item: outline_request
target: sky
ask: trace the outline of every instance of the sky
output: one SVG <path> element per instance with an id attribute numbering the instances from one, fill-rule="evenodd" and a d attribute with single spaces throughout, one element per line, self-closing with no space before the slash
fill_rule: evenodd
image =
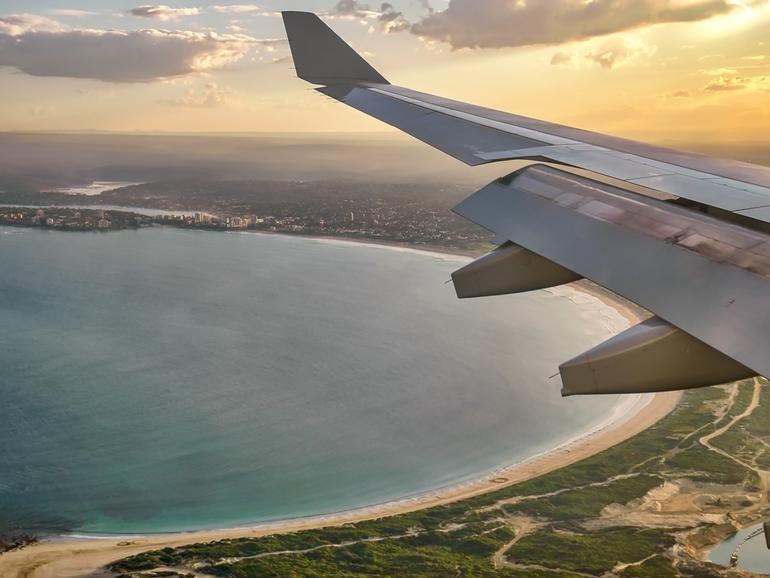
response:
<path id="1" fill-rule="evenodd" d="M 166 0 L 166 4 L 144 4 L 123 0 L 0 0 L 0 131 L 98 131 L 158 133 L 366 132 L 394 130 L 353 110 L 320 97 L 294 75 L 280 15 L 280 10 L 314 10 L 394 84 L 538 118 L 648 141 L 768 142 L 770 131 L 770 2 L 766 0 L 394 0 L 368 3 L 358 0 L 262 0 L 240 3 Z"/>

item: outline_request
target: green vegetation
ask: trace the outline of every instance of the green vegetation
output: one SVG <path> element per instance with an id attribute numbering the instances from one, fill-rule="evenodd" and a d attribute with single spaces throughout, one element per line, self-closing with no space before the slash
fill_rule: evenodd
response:
<path id="1" fill-rule="evenodd" d="M 620 572 L 620 576 L 624 578 L 639 578 L 653 576 L 660 578 L 674 578 L 679 575 L 677 571 L 673 566 L 670 560 L 660 554 L 656 554 L 640 564 L 627 567 Z"/>
<path id="2" fill-rule="evenodd" d="M 620 479 L 607 484 L 595 485 L 563 492 L 551 497 L 525 501 L 501 507 L 505 512 L 511 514 L 524 514 L 535 517 L 564 520 L 591 518 L 599 515 L 602 509 L 608 505 L 607 496 L 611 495 L 617 503 L 624 504 L 647 493 L 651 489 L 662 484 L 664 479 L 656 476 L 641 475 Z"/>
<path id="3" fill-rule="evenodd" d="M 683 534 L 677 530 L 603 520 L 608 505 L 621 504 L 633 509 L 649 491 L 669 480 L 689 479 L 692 483 L 741 484 L 749 491 L 757 482 L 755 473 L 700 443 L 700 438 L 715 431 L 717 422 L 723 425 L 749 408 L 754 388 L 752 381 L 740 384 L 733 398 L 730 388 L 708 388 L 686 393 L 680 406 L 657 425 L 619 445 L 573 465 L 529 481 L 457 503 L 358 524 L 256 538 L 247 538 L 147 552 L 116 562 L 111 569 L 133 578 L 138 578 L 154 569 L 179 571 L 180 575 L 191 569 L 214 576 L 241 578 L 292 577 L 445 577 L 562 578 L 612 576 L 627 577 L 724 576 L 724 569 L 688 557 L 684 549 L 674 549 Z M 758 410 L 739 422 L 740 426 L 713 440 L 720 447 L 743 454 L 745 447 L 762 447 L 758 459 L 770 454 L 757 438 L 770 442 L 770 399 L 763 393 Z M 710 526 L 702 522 L 694 527 L 704 531 Z"/>
<path id="4" fill-rule="evenodd" d="M 748 464 L 754 464 L 763 469 L 770 469 L 770 404 L 761 404 L 752 413 L 733 428 L 717 438 L 713 442 L 715 446 L 727 452 Z M 741 403 L 745 403 L 744 400 L 748 395 L 749 401 L 754 388 L 748 389 L 741 383 Z"/>
<path id="5" fill-rule="evenodd" d="M 660 470 L 665 472 L 672 477 L 685 477 L 697 481 L 724 484 L 736 484 L 745 483 L 749 485 L 754 483 L 754 477 L 751 472 L 729 459 L 699 446 L 679 453 L 665 460 Z"/>
<path id="6" fill-rule="evenodd" d="M 726 420 L 734 418 L 744 412 L 750 405 L 753 396 L 754 380 L 745 380 L 738 383 L 738 391 L 734 403 L 725 416 Z M 725 424 L 720 421 L 717 427 Z"/>
<path id="7" fill-rule="evenodd" d="M 324 548 L 305 554 L 297 554 L 259 558 L 204 568 L 206 572 L 218 576 L 234 576 L 238 577 L 265 576 L 283 577 L 288 576 L 407 576 L 411 575 L 430 576 L 450 576 L 462 571 L 462 575 L 481 576 L 491 576 L 488 560 L 495 550 L 513 537 L 513 533 L 505 527 L 500 527 L 485 534 L 473 534 L 462 536 L 452 536 L 445 532 L 431 532 L 398 540 L 358 543 L 345 548 Z M 383 566 L 382 561 L 387 559 L 387 565 Z"/>
<path id="8" fill-rule="evenodd" d="M 600 575 L 610 571 L 619 564 L 632 563 L 645 559 L 674 544 L 674 539 L 662 530 L 640 530 L 633 528 L 616 528 L 587 534 L 566 532 L 538 533 L 525 537 L 508 551 L 508 558 L 524 565 L 540 565 L 596 575 Z"/>

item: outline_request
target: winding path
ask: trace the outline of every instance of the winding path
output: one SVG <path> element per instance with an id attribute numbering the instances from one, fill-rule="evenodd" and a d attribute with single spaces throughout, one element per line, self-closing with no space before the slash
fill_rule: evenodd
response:
<path id="1" fill-rule="evenodd" d="M 725 425 L 717 429 L 713 432 L 699 438 L 699 443 L 711 451 L 715 452 L 732 461 L 752 472 L 756 475 L 759 481 L 760 491 L 760 500 L 749 510 L 755 510 L 765 506 L 768 502 L 768 497 L 767 493 L 770 486 L 770 471 L 760 469 L 756 464 L 748 463 L 717 447 L 711 443 L 714 439 L 722 435 L 733 427 L 739 422 L 751 415 L 759 405 L 762 388 L 763 386 L 759 378 L 754 378 L 754 385 L 752 399 L 750 403 L 744 411 L 734 417 Z"/>

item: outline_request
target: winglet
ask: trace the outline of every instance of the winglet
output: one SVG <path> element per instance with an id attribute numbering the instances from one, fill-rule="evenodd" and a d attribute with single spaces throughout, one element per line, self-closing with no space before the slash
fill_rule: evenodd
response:
<path id="1" fill-rule="evenodd" d="M 387 80 L 379 73 L 334 32 L 315 13 L 294 11 L 283 11 L 282 15 L 298 77 L 311 83 L 322 85 L 349 84 L 389 84 Z"/>

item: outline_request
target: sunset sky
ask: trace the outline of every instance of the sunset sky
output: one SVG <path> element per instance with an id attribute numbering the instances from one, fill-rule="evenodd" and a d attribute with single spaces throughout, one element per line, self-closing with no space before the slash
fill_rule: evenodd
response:
<path id="1" fill-rule="evenodd" d="M 160 5 L 132 4 L 123 0 L 0 0 L 0 131 L 237 132 L 387 131 L 393 129 L 314 94 L 308 85 L 294 77 L 279 11 L 288 9 L 317 11 L 335 30 L 359 50 L 394 84 L 539 118 L 646 140 L 768 141 L 770 123 L 770 1 L 735 0 L 393 0 L 389 3 L 324 0 L 265 0 L 240 4 L 187 0 Z"/>

